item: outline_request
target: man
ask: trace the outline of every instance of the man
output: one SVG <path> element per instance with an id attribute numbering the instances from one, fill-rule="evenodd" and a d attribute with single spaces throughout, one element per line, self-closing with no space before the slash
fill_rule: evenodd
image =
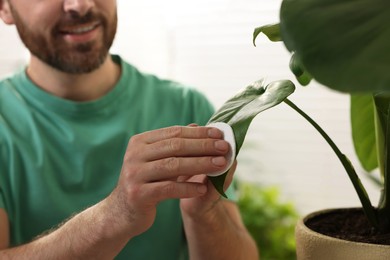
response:
<path id="1" fill-rule="evenodd" d="M 258 253 L 255 244 L 242 223 L 237 207 L 233 202 L 221 199 L 204 174 L 224 169 L 229 148 L 218 129 L 198 126 L 190 123 L 205 124 L 212 113 L 209 103 L 197 92 L 140 72 L 117 56 L 107 55 L 116 33 L 116 1 L 110 0 L 0 0 L 0 16 L 6 24 L 15 24 L 21 38 L 32 55 L 27 68 L 14 76 L 0 82 L 0 259 L 177 259 L 184 256 L 187 248 L 190 259 L 258 259 Z M 227 177 L 227 186 L 231 183 L 234 166 Z"/>

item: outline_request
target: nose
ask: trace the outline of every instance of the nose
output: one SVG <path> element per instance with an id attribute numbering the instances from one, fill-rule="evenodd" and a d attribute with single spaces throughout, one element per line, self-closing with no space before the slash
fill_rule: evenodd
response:
<path id="1" fill-rule="evenodd" d="M 64 0 L 63 8 L 64 8 L 65 13 L 69 12 L 72 13 L 76 13 L 80 16 L 83 16 L 88 13 L 88 12 L 94 5 L 94 0 Z"/>

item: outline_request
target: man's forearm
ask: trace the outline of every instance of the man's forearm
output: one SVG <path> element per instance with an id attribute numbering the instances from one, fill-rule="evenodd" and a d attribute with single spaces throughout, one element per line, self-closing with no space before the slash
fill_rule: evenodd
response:
<path id="1" fill-rule="evenodd" d="M 201 260 L 214 259 L 232 259 L 236 260 L 243 259 L 248 260 L 255 259 L 259 259 L 258 252 L 254 241 L 246 230 L 242 223 L 239 213 L 235 205 L 231 202 L 222 200 L 217 203 L 214 208 L 203 217 L 201 218 L 194 219 L 189 216 L 183 215 L 184 224 L 189 246 L 190 256 L 191 260 L 203 259 Z"/>
<path id="2" fill-rule="evenodd" d="M 130 233 L 120 231 L 120 227 L 116 217 L 114 217 L 115 211 L 109 208 L 105 200 L 76 215 L 57 229 L 50 233 L 42 236 L 27 244 L 12 248 L 0 251 L 0 259 L 71 259 L 113 259 L 125 245 L 130 238 Z"/>

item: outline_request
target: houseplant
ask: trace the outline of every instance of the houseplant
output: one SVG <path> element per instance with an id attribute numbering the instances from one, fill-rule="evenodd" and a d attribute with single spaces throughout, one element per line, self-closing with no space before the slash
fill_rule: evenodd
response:
<path id="1" fill-rule="evenodd" d="M 343 256 L 329 247 L 334 244 L 333 234 L 322 235 L 315 231 L 316 237 L 325 238 L 325 242 L 319 246 L 308 243 L 310 256 L 304 255 L 305 249 L 297 243 L 298 259 L 382 259 L 390 257 L 390 102 L 390 53 L 388 49 L 390 45 L 390 24 L 388 20 L 390 13 L 390 2 L 382 0 L 283 0 L 280 11 L 280 23 L 258 27 L 254 33 L 254 41 L 261 32 L 273 41 L 282 41 L 292 54 L 290 67 L 300 84 L 307 85 L 312 78 L 327 87 L 351 94 L 351 112 L 353 139 L 358 157 L 365 169 L 369 171 L 379 167 L 382 178 L 381 197 L 377 206 L 373 206 L 358 177 L 346 156 L 339 151 L 337 147 L 321 128 L 302 111 L 286 98 L 294 91 L 280 95 L 278 88 L 272 91 L 271 99 L 276 96 L 279 101 L 272 104 L 277 105 L 283 100 L 307 119 L 326 139 L 342 163 L 362 203 L 362 208 L 338 210 L 348 217 L 343 222 L 357 224 L 357 215 L 348 215 L 351 210 L 353 214 L 364 215 L 365 227 L 358 226 L 357 238 L 334 239 L 342 244 L 342 251 L 350 252 L 353 256 Z M 238 99 L 232 98 L 210 121 L 223 121 L 231 125 L 241 144 L 251 119 L 238 121 L 231 108 L 235 105 Z M 299 241 L 301 237 L 300 231 L 310 230 L 307 226 L 313 217 L 308 215 L 297 228 Z M 212 180 L 215 186 L 220 188 L 224 177 L 222 176 Z M 314 213 L 316 221 L 320 216 L 333 214 L 333 210 L 328 210 L 324 213 Z M 343 229 L 331 221 L 330 225 L 335 231 Z M 357 243 L 346 243 L 344 239 L 357 240 Z M 227 110 L 232 115 L 227 119 L 223 117 Z M 347 231 L 346 235 L 354 233 L 353 228 Z M 288 81 L 282 81 L 281 85 L 289 85 Z M 356 244 L 359 248 L 349 247 Z M 246 130 L 236 134 L 242 128 Z M 371 244 L 383 244 L 376 247 Z M 251 110 L 257 110 L 251 106 Z"/>
<path id="2" fill-rule="evenodd" d="M 283 41 L 286 47 L 292 54 L 290 67 L 299 82 L 304 85 L 308 84 L 312 78 L 326 86 L 339 91 L 351 93 L 351 115 L 353 139 L 358 157 L 365 169 L 369 171 L 379 167 L 383 181 L 380 201 L 377 207 L 373 207 L 368 196 L 353 170 L 343 162 L 362 203 L 363 212 L 369 223 L 364 226 L 358 226 L 356 216 L 346 213 L 352 211 L 356 214 L 360 209 L 348 209 L 338 210 L 348 217 L 343 223 L 352 222 L 355 227 L 351 228 L 341 238 L 365 243 L 358 243 L 358 248 L 353 247 L 349 249 L 343 241 L 343 250 L 352 253 L 347 259 L 382 259 L 390 257 L 390 114 L 390 77 L 388 71 L 390 67 L 390 53 L 387 49 L 390 44 L 390 25 L 387 20 L 390 14 L 390 3 L 386 1 L 373 0 L 283 0 L 280 12 L 280 24 L 267 25 L 257 28 L 254 33 L 254 41 L 260 33 L 264 33 L 273 41 Z M 329 245 L 333 243 L 329 238 L 319 235 L 327 241 L 318 246 L 319 252 L 317 256 L 313 251 L 314 245 L 309 241 L 311 257 L 305 254 L 305 248 L 297 243 L 298 259 L 327 259 L 332 258 L 345 259 L 338 252 L 329 256 L 330 249 Z M 297 227 L 297 239 L 302 239 L 301 231 L 308 231 L 308 226 L 312 220 L 307 216 Z M 331 226 L 332 232 L 328 230 L 326 234 L 332 236 L 343 227 L 337 226 L 333 221 L 327 220 Z M 374 247 L 366 243 L 384 244 L 382 246 Z M 316 222 L 321 214 L 315 213 Z M 354 238 L 350 238 L 351 233 L 356 233 Z M 327 210 L 325 214 L 330 215 L 332 211 Z M 373 247 L 374 253 L 367 251 Z M 339 158 L 345 155 L 339 154 Z M 353 231 L 358 228 L 358 232 Z"/>

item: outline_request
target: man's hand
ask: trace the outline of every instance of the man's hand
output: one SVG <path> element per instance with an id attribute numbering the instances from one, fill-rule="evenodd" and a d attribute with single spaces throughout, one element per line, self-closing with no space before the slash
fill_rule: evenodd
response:
<path id="1" fill-rule="evenodd" d="M 204 127 L 182 127 L 176 126 L 143 133 L 132 137 L 128 145 L 118 185 L 108 199 L 113 206 L 114 211 L 120 218 L 121 223 L 127 223 L 129 234 L 135 236 L 147 230 L 154 221 L 157 204 L 161 201 L 172 198 L 184 199 L 189 198 L 195 199 L 186 201 L 188 207 L 195 205 L 200 208 L 202 199 L 207 201 L 204 208 L 208 207 L 217 200 L 219 196 L 214 189 L 205 179 L 205 174 L 223 169 L 228 162 L 225 157 L 229 150 L 229 145 L 223 138 L 222 132 L 216 128 Z"/>
<path id="2" fill-rule="evenodd" d="M 218 194 L 205 175 L 225 168 L 227 164 L 225 157 L 229 150 L 229 144 L 223 140 L 219 129 L 207 127 L 170 127 L 133 136 L 129 142 L 117 187 L 113 191 L 107 198 L 76 215 L 52 232 L 24 245 L 0 251 L 0 259 L 22 259 L 34 257 L 36 259 L 113 259 L 123 248 L 131 238 L 146 231 L 154 222 L 157 204 L 165 199 L 176 198 L 181 199 L 181 208 L 191 259 L 257 259 L 256 246 L 243 225 L 236 205 L 231 202 L 220 200 Z M 235 167 L 233 166 L 227 179 L 229 185 Z M 5 247 L 9 243 L 2 238 Z M 6 222 L 4 216 L 2 223 Z"/>
<path id="3" fill-rule="evenodd" d="M 182 212 L 187 215 L 195 218 L 198 217 L 205 217 L 209 212 L 212 213 L 212 210 L 216 204 L 221 200 L 221 196 L 214 187 L 210 180 L 209 180 L 207 176 L 203 175 L 194 176 L 185 180 L 188 182 L 195 182 L 204 183 L 207 187 L 207 191 L 204 195 L 194 198 L 182 199 L 180 204 Z M 233 177 L 237 164 L 236 160 L 228 172 L 226 177 L 224 185 L 225 191 L 229 187 L 232 181 Z"/>

